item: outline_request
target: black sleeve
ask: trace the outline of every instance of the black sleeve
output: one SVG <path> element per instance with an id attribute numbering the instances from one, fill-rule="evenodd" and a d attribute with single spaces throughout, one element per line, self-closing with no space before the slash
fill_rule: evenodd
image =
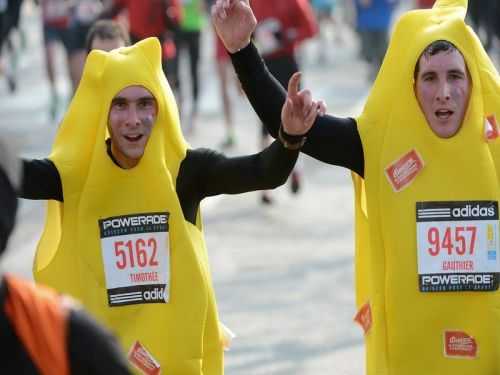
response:
<path id="1" fill-rule="evenodd" d="M 32 160 L 23 160 L 23 176 L 20 194 L 18 195 L 22 198 L 40 200 L 47 200 L 51 199 L 63 202 L 62 182 L 58 170 L 51 160 L 47 159 L 34 159 Z"/>
<path id="2" fill-rule="evenodd" d="M 253 108 L 272 136 L 276 139 L 281 122 L 281 110 L 286 98 L 286 91 L 268 70 L 253 43 L 234 54 L 230 54 L 233 65 L 244 90 Z M 301 151 L 314 158 L 327 163 L 345 167 L 363 176 L 364 172 L 364 158 L 362 144 L 355 120 L 351 118 L 342 118 L 331 116 L 319 116 L 307 136 L 307 141 Z"/>
<path id="3" fill-rule="evenodd" d="M 262 151 L 253 155 L 236 157 L 228 157 L 218 152 L 207 149 L 201 149 L 191 150 L 186 159 L 186 164 L 183 168 L 188 168 L 197 171 L 193 187 L 197 188 L 200 200 L 206 197 L 221 194 L 235 194 L 258 190 L 273 189 L 285 183 L 294 166 L 298 156 L 298 151 L 286 150 L 280 142 L 276 141 Z"/>
<path id="4" fill-rule="evenodd" d="M 126 358 L 114 336 L 99 325 L 86 313 L 82 310 L 71 310 L 69 317 L 68 344 L 69 348 L 70 370 L 72 375 L 131 375 Z"/>

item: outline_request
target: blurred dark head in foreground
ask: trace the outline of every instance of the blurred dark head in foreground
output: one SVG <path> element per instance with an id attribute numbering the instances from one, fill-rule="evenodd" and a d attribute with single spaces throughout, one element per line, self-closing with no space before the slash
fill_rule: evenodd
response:
<path id="1" fill-rule="evenodd" d="M 3 253 L 7 246 L 8 239 L 14 227 L 17 208 L 17 201 L 16 190 L 20 177 L 20 162 L 8 149 L 4 140 L 0 139 L 0 255 Z"/>

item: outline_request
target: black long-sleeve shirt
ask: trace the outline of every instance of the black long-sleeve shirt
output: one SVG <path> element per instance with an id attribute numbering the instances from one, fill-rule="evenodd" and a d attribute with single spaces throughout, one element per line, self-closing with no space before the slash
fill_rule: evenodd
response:
<path id="1" fill-rule="evenodd" d="M 186 220 L 195 224 L 197 211 L 200 203 L 205 197 L 221 194 L 235 194 L 258 190 L 273 189 L 283 184 L 292 170 L 298 156 L 298 151 L 285 149 L 281 143 L 277 141 L 262 151 L 253 155 L 237 157 L 227 157 L 218 152 L 204 148 L 188 150 L 185 158 L 181 163 L 176 183 L 176 191 Z M 30 199 L 50 199 L 64 201 L 60 175 L 53 162 L 48 159 L 23 160 L 24 169 L 22 187 L 20 197 Z M 108 154 L 112 157 L 108 141 Z"/>
<path id="2" fill-rule="evenodd" d="M 267 69 L 254 44 L 250 42 L 248 46 L 235 53 L 230 55 L 235 71 L 250 102 L 255 111 L 272 136 L 276 139 L 281 122 L 281 111 L 286 99 L 286 91 Z M 309 156 L 326 163 L 345 167 L 355 172 L 360 176 L 364 177 L 364 157 L 362 145 L 356 122 L 353 118 L 342 118 L 326 115 L 318 116 L 313 126 L 307 135 L 307 140 L 301 151 Z"/>

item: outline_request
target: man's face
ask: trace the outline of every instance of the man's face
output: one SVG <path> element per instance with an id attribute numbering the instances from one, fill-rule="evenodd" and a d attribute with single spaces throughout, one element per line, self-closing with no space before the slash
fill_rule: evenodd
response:
<path id="1" fill-rule="evenodd" d="M 456 50 L 439 52 L 433 56 L 421 55 L 419 62 L 419 72 L 416 79 L 415 88 L 416 94 L 419 104 L 432 131 L 440 138 L 449 138 L 455 135 L 459 130 L 462 124 L 468 105 L 471 88 L 470 78 L 465 63 L 463 56 Z"/>
<path id="2" fill-rule="evenodd" d="M 157 115 L 157 104 L 155 99 L 149 91 L 141 86 L 129 86 L 119 92 L 112 100 L 108 121 L 108 127 L 111 137 L 111 152 L 122 168 L 128 169 L 136 166 L 140 160 L 144 153 L 145 148 L 151 133 L 152 127 Z"/>
<path id="3" fill-rule="evenodd" d="M 91 49 L 95 49 L 99 50 L 108 51 L 108 52 L 114 49 L 125 46 L 125 42 L 123 39 L 119 38 L 111 38 L 113 39 L 105 38 L 101 38 L 97 36 L 92 40 Z"/>

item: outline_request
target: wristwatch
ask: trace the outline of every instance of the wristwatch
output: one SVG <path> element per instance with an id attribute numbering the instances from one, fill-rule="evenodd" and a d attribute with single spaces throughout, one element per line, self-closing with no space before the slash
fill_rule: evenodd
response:
<path id="1" fill-rule="evenodd" d="M 282 128 L 282 126 L 280 126 L 278 134 L 278 137 L 281 142 L 286 149 L 293 150 L 297 150 L 302 148 L 308 138 L 304 135 L 290 135 L 284 132 Z"/>

